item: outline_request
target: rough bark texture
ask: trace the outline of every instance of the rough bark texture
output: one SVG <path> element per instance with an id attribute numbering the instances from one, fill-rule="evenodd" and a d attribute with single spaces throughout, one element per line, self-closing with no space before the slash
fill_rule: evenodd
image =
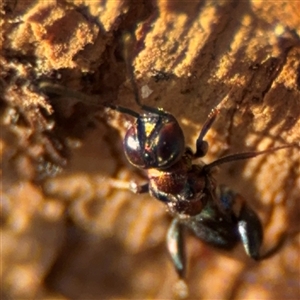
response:
<path id="1" fill-rule="evenodd" d="M 2 188 L 1 195 L 2 299 L 113 299 L 128 298 L 168 299 L 181 296 L 176 291 L 177 278 L 166 253 L 164 238 L 170 219 L 166 214 L 163 205 L 146 195 L 135 195 L 121 188 L 130 180 L 145 181 L 144 175 L 127 163 L 122 150 L 122 137 L 131 118 L 102 108 L 102 103 L 116 103 L 138 111 L 125 62 L 133 65 L 135 78 L 142 102 L 150 106 L 161 107 L 175 115 L 184 129 L 187 144 L 193 147 L 198 133 L 210 110 L 226 97 L 220 116 L 207 136 L 210 148 L 206 163 L 228 153 L 257 150 L 294 143 L 295 147 L 261 156 L 251 160 L 224 165 L 217 176 L 220 183 L 225 183 L 241 193 L 259 214 L 265 230 L 263 252 L 275 245 L 283 233 L 287 236 L 285 244 L 271 259 L 258 263 L 251 261 L 240 246 L 229 254 L 210 248 L 191 236 L 187 240 L 189 266 L 187 281 L 190 299 L 300 299 L 299 221 L 300 181 L 300 1 L 259 2 L 255 1 L 116 1 L 20 1 L 1 1 L 1 50 L 0 57 Z M 70 94 L 63 96 L 42 92 L 39 86 L 42 81 L 52 82 L 89 95 L 99 95 L 97 107 L 78 101 Z M 130 43 L 124 38 L 129 31 L 132 37 Z"/>

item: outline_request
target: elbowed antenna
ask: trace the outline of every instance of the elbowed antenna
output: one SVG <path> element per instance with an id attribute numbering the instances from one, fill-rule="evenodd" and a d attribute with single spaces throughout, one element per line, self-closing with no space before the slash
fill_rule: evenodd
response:
<path id="1" fill-rule="evenodd" d="M 277 151 L 282 149 L 289 148 L 296 146 L 296 144 L 291 144 L 293 145 L 287 145 L 273 148 L 261 151 L 245 152 L 237 153 L 222 157 L 216 160 L 211 163 L 204 166 L 203 169 L 205 172 L 208 171 L 214 167 L 222 164 L 230 162 L 235 161 L 253 158 L 260 155 Z"/>
<path id="2" fill-rule="evenodd" d="M 47 94 L 54 94 L 67 97 L 74 98 L 86 104 L 98 107 L 107 107 L 117 111 L 123 113 L 133 116 L 135 118 L 139 118 L 140 114 L 128 108 L 117 105 L 105 103 L 99 103 L 99 95 L 88 95 L 84 93 L 71 89 L 61 85 L 52 83 L 47 81 L 43 81 L 38 84 L 40 90 L 41 90 Z M 134 73 L 132 63 L 133 59 L 129 59 L 129 47 L 124 47 L 124 54 L 127 72 L 128 75 L 133 88 L 134 98 L 137 105 L 144 111 L 156 114 L 163 115 L 167 114 L 161 109 L 153 107 L 148 106 L 141 103 L 136 82 L 134 79 Z M 123 42 L 128 43 L 129 38 L 132 43 L 132 35 L 128 33 L 123 35 Z"/>
<path id="3" fill-rule="evenodd" d="M 124 54 L 127 72 L 129 76 L 130 81 L 133 88 L 134 98 L 137 105 L 143 110 L 147 112 L 153 113 L 161 115 L 166 115 L 166 113 L 161 109 L 142 104 L 140 98 L 137 85 L 135 79 L 133 65 L 133 54 L 131 57 L 128 50 L 132 47 L 129 47 L 128 44 L 133 44 L 133 38 L 131 33 L 128 32 L 123 35 L 123 40 L 124 44 L 127 44 L 127 48 L 125 45 L 124 50 Z M 136 51 L 132 51 L 132 53 L 136 54 Z"/>
<path id="4" fill-rule="evenodd" d="M 43 81 L 38 84 L 40 90 L 41 90 L 47 94 L 54 94 L 62 96 L 66 96 L 72 98 L 74 98 L 84 103 L 95 106 L 105 106 L 104 104 L 100 104 L 99 101 L 99 96 L 95 95 L 91 95 L 91 96 L 78 91 L 73 91 L 75 90 L 66 87 L 59 84 L 54 84 L 50 82 L 46 81 Z"/>
<path id="5" fill-rule="evenodd" d="M 117 105 L 113 105 L 109 104 L 111 105 L 107 105 L 107 107 L 117 111 L 121 113 L 124 113 L 132 116 L 136 118 L 139 118 L 140 115 L 136 112 L 128 108 Z"/>
<path id="6" fill-rule="evenodd" d="M 51 82 L 40 82 L 39 87 L 43 92 L 62 96 L 66 96 L 72 98 L 74 98 L 83 103 L 86 104 L 99 107 L 107 107 L 117 111 L 121 113 L 124 113 L 132 116 L 136 118 L 140 115 L 136 112 L 130 109 L 121 106 L 110 104 L 100 104 L 99 101 L 99 96 L 97 95 L 88 95 L 78 91 L 75 91 L 64 86 L 57 84 L 49 83 Z"/>

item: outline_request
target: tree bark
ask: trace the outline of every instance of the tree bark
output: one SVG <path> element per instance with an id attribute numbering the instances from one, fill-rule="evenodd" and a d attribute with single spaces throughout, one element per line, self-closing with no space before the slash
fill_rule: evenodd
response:
<path id="1" fill-rule="evenodd" d="M 300 119 L 300 2 L 202 1 L 137 1 L 50 1 L 42 2 L 8 1 L 1 4 L 2 24 L 1 70 L 1 130 L 3 182 L 2 193 L 3 204 L 2 227 L 3 245 L 3 296 L 16 298 L 35 297 L 107 299 L 120 298 L 165 298 L 180 297 L 180 292 L 176 291 L 176 275 L 166 254 L 165 235 L 170 222 L 163 205 L 148 195 L 133 195 L 123 187 L 131 180 L 146 182 L 145 175 L 128 164 L 124 156 L 121 141 L 132 118 L 104 108 L 106 104 L 116 104 L 140 112 L 134 94 L 136 89 L 143 104 L 161 108 L 175 115 L 184 131 L 187 145 L 194 148 L 197 136 L 211 109 L 219 104 L 222 112 L 207 135 L 210 150 L 203 160 L 207 163 L 227 154 L 248 151 L 259 151 L 283 145 L 294 146 L 245 161 L 222 165 L 216 175 L 218 182 L 226 184 L 243 195 L 248 203 L 258 212 L 265 231 L 263 252 L 275 246 L 284 234 L 286 242 L 272 258 L 260 263 L 252 262 L 239 247 L 229 254 L 214 249 L 189 236 L 186 243 L 189 263 L 187 282 L 190 299 L 253 299 L 294 299 L 300 299 L 299 281 Z M 63 92 L 53 89 L 54 84 L 68 88 Z M 52 90 L 41 88 L 41 82 L 52 85 Z"/>

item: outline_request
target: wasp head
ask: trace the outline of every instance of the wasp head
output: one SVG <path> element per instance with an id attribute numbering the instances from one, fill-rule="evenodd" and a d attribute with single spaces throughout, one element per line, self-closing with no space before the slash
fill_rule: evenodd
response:
<path id="1" fill-rule="evenodd" d="M 174 116 L 163 111 L 159 111 L 158 113 L 152 112 L 146 112 L 139 115 L 135 123 L 128 129 L 124 141 L 124 148 L 126 156 L 130 163 L 135 166 L 142 169 L 147 169 L 151 168 L 162 169 L 168 168 L 178 161 L 183 155 L 185 148 L 185 142 L 183 132 Z"/>

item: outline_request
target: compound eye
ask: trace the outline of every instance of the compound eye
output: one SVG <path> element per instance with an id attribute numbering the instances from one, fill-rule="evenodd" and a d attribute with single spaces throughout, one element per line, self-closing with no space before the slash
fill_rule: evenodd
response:
<path id="1" fill-rule="evenodd" d="M 133 126 L 129 128 L 125 136 L 124 143 L 124 151 L 127 158 L 130 163 L 135 166 L 142 169 L 157 168 L 168 168 L 178 161 L 183 154 L 185 148 L 183 132 L 175 118 L 171 115 L 166 115 L 150 114 L 141 115 L 141 116 Z"/>
<path id="2" fill-rule="evenodd" d="M 169 122 L 171 123 L 164 124 L 161 129 L 159 133 L 156 147 L 157 167 L 161 168 L 165 168 L 170 166 L 177 162 L 179 158 L 183 155 L 185 147 L 184 135 L 180 127 L 177 122 Z"/>
<path id="3" fill-rule="evenodd" d="M 141 150 L 140 143 L 138 138 L 137 131 L 135 126 L 131 126 L 128 130 L 125 136 L 124 143 L 124 148 L 125 154 L 129 162 L 133 165 L 139 168 L 146 168 L 143 156 L 143 151 Z"/>

